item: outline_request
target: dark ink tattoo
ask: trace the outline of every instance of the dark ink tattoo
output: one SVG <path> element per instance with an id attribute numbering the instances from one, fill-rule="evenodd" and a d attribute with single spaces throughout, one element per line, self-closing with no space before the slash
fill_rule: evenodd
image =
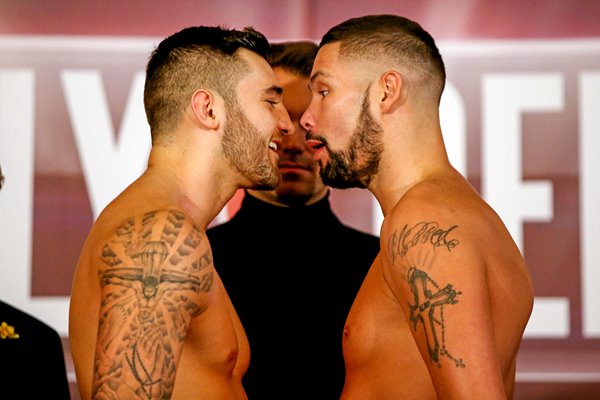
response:
<path id="1" fill-rule="evenodd" d="M 414 304 L 409 304 L 410 318 L 413 328 L 416 333 L 419 322 L 423 327 L 429 354 L 431 360 L 441 367 L 440 354 L 452 360 L 457 367 L 466 367 L 462 360 L 455 357 L 447 351 L 445 344 L 445 333 L 444 310 L 444 305 L 453 305 L 458 303 L 457 296 L 463 293 L 455 290 L 451 284 L 446 285 L 442 290 L 425 272 L 411 266 L 408 272 L 407 279 L 414 297 Z M 435 288 L 433 293 L 428 287 L 429 283 Z M 435 314 L 439 308 L 439 317 Z M 441 332 L 441 342 L 438 336 Z"/>
<path id="2" fill-rule="evenodd" d="M 205 236 L 181 212 L 172 210 L 166 212 L 149 212 L 138 218 L 127 220 L 117 228 L 115 238 L 103 246 L 99 259 L 107 266 L 98 273 L 105 294 L 102 300 L 98 340 L 101 351 L 112 358 L 110 363 L 100 364 L 97 358 L 95 364 L 96 385 L 94 389 L 94 396 L 110 398 L 125 387 L 141 399 L 168 398 L 172 392 L 176 370 L 173 347 L 183 343 L 191 318 L 199 313 L 201 308 L 195 295 L 211 291 L 214 279 L 212 269 L 206 268 L 213 264 L 210 249 L 198 257 L 197 252 Z M 138 387 L 131 387 L 121 380 L 126 376 L 134 377 Z"/>
<path id="3" fill-rule="evenodd" d="M 449 252 L 460 243 L 457 239 L 451 239 L 448 237 L 451 231 L 458 227 L 458 225 L 454 225 L 447 229 L 440 229 L 438 222 L 420 222 L 412 227 L 405 225 L 400 232 L 396 231 L 392 234 L 388 241 L 388 251 L 393 263 L 397 257 L 404 257 L 410 248 L 414 247 L 419 244 L 430 243 L 434 248 L 445 247 Z"/>

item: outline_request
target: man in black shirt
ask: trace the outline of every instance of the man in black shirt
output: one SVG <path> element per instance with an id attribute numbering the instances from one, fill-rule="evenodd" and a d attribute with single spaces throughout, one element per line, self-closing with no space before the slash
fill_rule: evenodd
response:
<path id="1" fill-rule="evenodd" d="M 369 267 L 379 250 L 379 238 L 343 225 L 332 211 L 329 201 L 329 190 L 318 177 L 318 167 L 305 140 L 306 131 L 300 127 L 299 120 L 310 99 L 307 83 L 317 49 L 316 44 L 309 42 L 273 43 L 270 63 L 284 90 L 283 102 L 296 129 L 296 133 L 284 137 L 278 151 L 280 156 L 279 167 L 283 179 L 278 189 L 271 191 L 247 190 L 240 209 L 230 221 L 208 230 L 215 267 L 223 282 L 245 329 L 250 343 L 251 357 L 249 368 L 243 380 L 244 387 L 250 400 L 282 399 L 339 399 L 344 381 L 344 366 L 341 343 L 346 317 Z"/>
<path id="2" fill-rule="evenodd" d="M 61 339 L 57 331 L 31 315 L 7 303 L 0 301 L 0 387 L 2 391 L 0 398 L 10 395 L 14 398 L 33 399 L 44 398 L 60 400 L 70 399 L 70 395 L 63 349 Z M 5 179 L 0 167 L 0 190 Z"/>

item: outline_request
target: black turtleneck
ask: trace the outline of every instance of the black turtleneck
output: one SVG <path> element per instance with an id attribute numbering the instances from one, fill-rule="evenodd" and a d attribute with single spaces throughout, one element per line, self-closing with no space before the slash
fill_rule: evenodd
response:
<path id="1" fill-rule="evenodd" d="M 231 220 L 207 231 L 213 253 L 214 265 L 234 305 L 248 336 L 251 352 L 250 366 L 243 382 L 249 400 L 288 399 L 339 399 L 344 381 L 344 368 L 341 346 L 344 323 L 354 298 L 370 266 L 379 250 L 379 238 L 343 225 L 332 211 L 327 197 L 309 206 L 281 207 L 264 202 L 246 193 L 240 209 Z"/>

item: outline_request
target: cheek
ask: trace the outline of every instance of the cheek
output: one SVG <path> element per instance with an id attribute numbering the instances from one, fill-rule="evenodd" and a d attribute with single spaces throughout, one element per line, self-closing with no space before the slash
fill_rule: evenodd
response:
<path id="1" fill-rule="evenodd" d="M 348 120 L 352 116 L 353 105 L 351 101 L 346 97 L 338 97 L 330 99 L 325 98 L 321 103 L 321 119 L 329 122 L 327 123 L 336 126 L 341 126 L 346 125 Z"/>
<path id="2" fill-rule="evenodd" d="M 277 122 L 276 113 L 272 111 L 265 109 L 258 109 L 249 119 L 257 130 L 262 134 L 271 133 L 276 130 Z"/>
<path id="3" fill-rule="evenodd" d="M 356 124 L 356 115 L 352 112 L 352 108 L 347 104 L 341 103 L 328 105 L 327 109 L 324 109 L 321 120 L 321 127 L 325 133 L 329 136 L 329 142 L 335 146 L 336 142 L 338 145 L 346 136 L 350 136 L 353 131 Z"/>

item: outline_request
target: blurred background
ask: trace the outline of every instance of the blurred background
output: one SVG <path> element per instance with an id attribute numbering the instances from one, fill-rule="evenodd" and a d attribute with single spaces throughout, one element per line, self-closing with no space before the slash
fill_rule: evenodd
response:
<path id="1" fill-rule="evenodd" d="M 416 20 L 436 38 L 447 67 L 448 81 L 441 105 L 442 125 L 451 160 L 502 217 L 529 264 L 536 294 L 534 310 L 519 353 L 515 399 L 600 399 L 600 178 L 596 175 L 600 168 L 600 0 L 504 0 L 336 1 L 316 0 L 200 1 L 0 0 L 0 164 L 7 181 L 0 195 L 0 298 L 30 313 L 57 329 L 63 338 L 73 399 L 79 399 L 68 346 L 68 306 L 72 277 L 81 246 L 93 221 L 105 205 L 144 170 L 150 141 L 142 103 L 143 73 L 149 54 L 162 38 L 190 25 L 223 25 L 233 28 L 254 27 L 273 41 L 308 39 L 318 42 L 327 29 L 348 18 L 367 14 L 394 13 Z M 333 192 L 332 203 L 342 221 L 359 229 L 378 234 L 382 213 L 366 189 Z M 236 211 L 241 197 L 238 193 L 212 224 L 227 220 Z"/>

